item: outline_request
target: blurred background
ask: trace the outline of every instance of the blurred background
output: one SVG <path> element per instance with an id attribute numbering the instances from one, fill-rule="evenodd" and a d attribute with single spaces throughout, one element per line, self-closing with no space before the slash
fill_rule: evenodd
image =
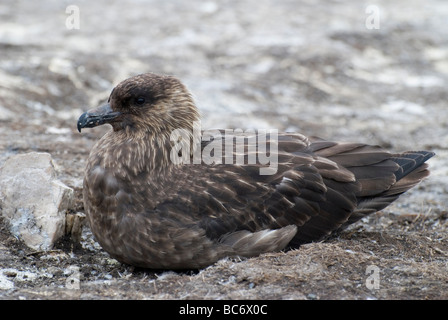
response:
<path id="1" fill-rule="evenodd" d="M 3 0 L 0 4 L 0 165 L 12 154 L 33 151 L 49 152 L 55 158 L 64 182 L 79 192 L 86 158 L 92 145 L 108 128 L 101 127 L 78 134 L 75 123 L 82 112 L 96 106 L 106 99 L 115 85 L 129 76 L 147 72 L 170 74 L 179 77 L 191 89 L 202 114 L 204 128 L 276 128 L 281 131 L 296 131 L 325 138 L 379 144 L 395 152 L 413 149 L 434 150 L 438 156 L 430 161 L 433 176 L 388 210 L 400 212 L 424 213 L 444 210 L 447 202 L 448 91 L 448 4 L 445 0 L 371 1 L 294 1 L 290 0 L 186 1 L 137 0 L 119 1 L 31 1 Z"/>

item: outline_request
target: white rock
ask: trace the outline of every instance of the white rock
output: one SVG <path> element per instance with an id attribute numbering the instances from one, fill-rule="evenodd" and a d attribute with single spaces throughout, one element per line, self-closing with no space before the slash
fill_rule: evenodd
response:
<path id="1" fill-rule="evenodd" d="M 2 208 L 1 213 L 9 223 L 9 228 L 12 233 L 24 241 L 26 245 L 35 250 L 46 250 L 51 249 L 54 243 L 65 233 L 65 214 L 73 199 L 73 190 L 65 185 L 57 179 L 53 161 L 49 153 L 33 153 L 14 155 L 7 160 L 0 172 L 0 204 Z"/>
<path id="2" fill-rule="evenodd" d="M 14 288 L 14 283 L 8 279 L 8 276 L 6 275 L 0 270 L 0 290 L 6 290 Z"/>
<path id="3" fill-rule="evenodd" d="M 13 289 L 15 285 L 14 282 L 23 282 L 32 281 L 36 279 L 38 275 L 38 274 L 32 272 L 26 271 L 20 271 L 16 269 L 12 268 L 6 268 L 4 269 L 0 269 L 0 290 L 6 290 Z M 10 281 L 13 280 L 15 281 Z"/>

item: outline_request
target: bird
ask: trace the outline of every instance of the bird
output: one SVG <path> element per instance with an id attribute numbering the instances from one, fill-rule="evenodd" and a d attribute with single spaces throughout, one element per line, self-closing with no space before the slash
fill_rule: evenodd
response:
<path id="1" fill-rule="evenodd" d="M 435 154 L 428 151 L 409 151 L 401 153 L 392 153 L 379 146 L 360 143 L 333 141 L 291 132 L 280 133 L 275 130 L 203 130 L 200 125 L 200 113 L 188 88 L 175 76 L 150 73 L 144 73 L 126 79 L 114 87 L 106 104 L 83 113 L 77 121 L 78 130 L 108 124 L 112 127 L 92 147 L 85 169 L 83 184 L 83 198 L 87 219 L 95 239 L 110 256 L 125 264 L 148 269 L 202 269 L 226 257 L 253 257 L 266 253 L 298 248 L 303 244 L 327 239 L 369 214 L 382 210 L 404 193 L 430 174 L 426 161 Z"/>

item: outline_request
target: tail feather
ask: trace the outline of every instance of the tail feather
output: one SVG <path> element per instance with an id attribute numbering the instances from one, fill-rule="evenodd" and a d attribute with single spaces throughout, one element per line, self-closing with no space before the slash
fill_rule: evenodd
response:
<path id="1" fill-rule="evenodd" d="M 400 166 L 399 170 L 395 171 L 396 180 L 398 181 L 409 174 L 417 168 L 434 155 L 434 152 L 420 151 L 409 151 L 404 153 L 392 156 L 392 160 Z"/>
<path id="2" fill-rule="evenodd" d="M 411 151 L 396 155 L 395 155 L 390 159 L 400 166 L 394 173 L 396 182 L 387 189 L 377 194 L 366 196 L 358 197 L 358 205 L 356 209 L 345 223 L 339 228 L 342 229 L 372 213 L 382 210 L 393 202 L 402 194 L 418 184 L 421 180 L 429 175 L 428 165 L 425 162 L 435 154 L 433 152 L 421 151 Z"/>

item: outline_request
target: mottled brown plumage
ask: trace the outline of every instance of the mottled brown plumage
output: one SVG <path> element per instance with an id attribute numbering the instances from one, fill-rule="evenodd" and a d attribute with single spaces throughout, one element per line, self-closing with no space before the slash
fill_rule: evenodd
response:
<path id="1" fill-rule="evenodd" d="M 100 244 L 111 256 L 122 262 L 140 267 L 171 269 L 199 268 L 209 265 L 226 256 L 254 256 L 264 252 L 283 250 L 287 246 L 296 247 L 303 243 L 320 240 L 371 213 L 381 210 L 429 174 L 425 163 L 434 153 L 422 151 L 391 154 L 380 147 L 357 143 L 341 143 L 306 137 L 296 133 L 284 133 L 267 137 L 267 148 L 278 157 L 278 166 L 269 174 L 260 175 L 260 169 L 268 165 L 248 161 L 252 155 L 260 155 L 253 138 L 262 133 L 233 133 L 225 138 L 231 141 L 246 141 L 243 152 L 235 147 L 216 163 L 211 164 L 203 159 L 199 163 L 192 161 L 196 152 L 221 144 L 225 150 L 224 131 L 216 131 L 213 139 L 203 139 L 194 126 L 199 119 L 198 111 L 188 91 L 182 83 L 174 77 L 151 74 L 143 74 L 123 81 L 114 88 L 106 105 L 83 114 L 78 121 L 78 129 L 109 123 L 113 129 L 104 135 L 92 149 L 85 172 L 83 193 L 86 213 L 93 233 Z M 173 161 L 171 157 L 175 143 L 199 146 L 195 149 L 176 149 L 174 154 L 188 160 L 189 164 Z M 172 132 L 181 128 L 185 134 L 181 140 L 172 139 Z M 243 164 L 236 159 L 246 159 Z"/>

